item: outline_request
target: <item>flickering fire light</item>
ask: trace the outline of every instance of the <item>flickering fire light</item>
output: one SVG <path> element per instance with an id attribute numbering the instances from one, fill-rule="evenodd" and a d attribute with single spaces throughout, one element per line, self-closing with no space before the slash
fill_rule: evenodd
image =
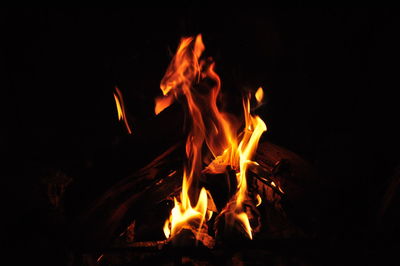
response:
<path id="1" fill-rule="evenodd" d="M 122 94 L 120 90 L 117 87 L 115 88 L 116 92 L 112 94 L 114 94 L 114 99 L 116 104 L 117 110 L 118 119 L 119 121 L 123 121 L 126 128 L 129 134 L 132 134 L 132 131 L 129 124 L 126 116 L 125 107 Z"/>
<path id="2" fill-rule="evenodd" d="M 194 229 L 197 240 L 205 222 L 211 218 L 212 212 L 208 207 L 208 202 L 213 199 L 211 193 L 203 187 L 198 187 L 199 179 L 202 174 L 207 173 L 216 174 L 224 172 L 229 167 L 235 171 L 237 187 L 234 194 L 221 212 L 226 219 L 225 223 L 229 226 L 239 222 L 250 240 L 254 235 L 243 202 L 253 200 L 255 206 L 261 204 L 261 196 L 250 199 L 247 192 L 247 172 L 249 165 L 256 163 L 252 159 L 257 148 L 260 137 L 267 129 L 263 120 L 258 116 L 251 114 L 250 102 L 252 95 L 247 93 L 243 98 L 243 111 L 244 123 L 238 121 L 230 114 L 225 112 L 218 107 L 218 102 L 221 98 L 221 81 L 215 70 L 215 63 L 211 58 L 203 59 L 202 54 L 205 49 L 201 34 L 194 37 L 182 38 L 177 50 L 160 84 L 163 95 L 155 99 L 155 113 L 159 114 L 181 96 L 185 99 L 185 109 L 190 122 L 190 127 L 186 142 L 186 160 L 184 164 L 181 193 L 179 198 L 174 197 L 174 207 L 163 228 L 166 238 L 174 237 L 183 229 Z M 264 94 L 261 86 L 255 94 L 256 101 L 261 104 Z"/>

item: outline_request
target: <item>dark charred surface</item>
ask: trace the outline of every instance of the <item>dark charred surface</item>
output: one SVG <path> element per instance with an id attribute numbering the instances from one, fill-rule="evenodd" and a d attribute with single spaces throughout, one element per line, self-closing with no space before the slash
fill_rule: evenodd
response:
<path id="1" fill-rule="evenodd" d="M 269 244 L 259 252 L 260 245 L 249 251 L 225 251 L 238 261 L 250 262 L 247 258 L 256 258 L 267 263 L 283 265 L 296 263 L 296 253 L 311 255 L 297 262 L 312 265 L 345 263 L 343 259 L 349 254 L 359 263 L 364 259 L 380 264 L 398 252 L 399 226 L 398 216 L 399 188 L 398 182 L 399 148 L 397 122 L 398 106 L 397 89 L 397 19 L 393 11 L 376 9 L 315 9 L 199 10 L 194 7 L 180 10 L 96 9 L 69 10 L 53 9 L 1 9 L 1 122 L 2 180 L 4 244 L 11 249 L 9 265 L 20 265 L 25 262 L 55 265 L 77 265 L 86 263 L 76 252 L 77 218 L 109 188 L 141 168 L 182 138 L 183 119 L 181 107 L 176 103 L 158 117 L 153 116 L 154 98 L 160 94 L 159 83 L 181 36 L 203 33 L 207 54 L 214 57 L 227 99 L 227 109 L 240 114 L 240 90 L 264 87 L 267 103 L 257 110 L 269 127 L 264 139 L 284 147 L 310 162 L 317 169 L 320 182 L 317 190 L 303 199 L 318 218 L 318 235 L 311 242 Z M 122 124 L 117 122 L 112 93 L 116 85 L 122 91 L 134 135 L 128 136 Z M 301 213 L 290 219 L 301 221 Z M 185 263 L 180 254 L 175 262 Z"/>

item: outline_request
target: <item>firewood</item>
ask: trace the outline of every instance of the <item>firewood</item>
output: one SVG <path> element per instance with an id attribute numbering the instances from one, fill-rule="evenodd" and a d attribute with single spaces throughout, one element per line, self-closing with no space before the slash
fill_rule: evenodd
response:
<path id="1" fill-rule="evenodd" d="M 120 228 L 121 232 L 132 220 L 135 215 L 132 211 L 140 213 L 150 207 L 155 205 L 168 198 L 170 195 L 175 194 L 180 190 L 181 184 L 181 174 L 174 170 L 181 161 L 179 159 L 179 145 L 175 145 L 154 160 L 136 173 L 124 179 L 107 191 L 101 198 L 97 199 L 91 208 L 80 218 L 77 231 L 85 237 L 83 238 L 78 234 L 78 241 L 84 246 L 104 247 L 110 244 L 112 239 Z"/>
<path id="2" fill-rule="evenodd" d="M 136 173 L 124 179 L 106 192 L 81 219 L 81 228 L 79 240 L 84 246 L 99 247 L 109 246 L 113 238 L 123 231 L 135 217 L 141 216 L 143 212 L 155 207 L 161 202 L 179 194 L 182 180 L 182 146 L 175 145 Z M 260 165 L 265 176 L 260 175 L 257 179 L 260 187 L 265 186 L 259 194 L 265 202 L 278 202 L 274 197 L 282 197 L 279 186 L 285 194 L 285 200 L 295 204 L 297 209 L 295 212 L 302 213 L 307 207 L 302 199 L 307 197 L 318 181 L 311 165 L 294 153 L 271 143 L 267 142 L 260 145 L 255 159 Z M 219 179 L 216 177 L 208 178 L 204 181 L 207 189 L 207 181 L 210 189 L 219 182 L 215 190 L 228 184 L 231 188 L 227 190 L 227 195 L 221 204 L 218 200 L 218 196 L 214 197 L 216 208 L 220 210 L 232 194 L 236 185 L 231 183 L 233 179 L 228 175 Z M 282 207 L 275 204 L 268 204 L 268 208 Z M 270 186 L 272 181 L 276 183 L 277 187 Z M 278 162 L 287 161 L 283 164 Z"/>
<path id="3" fill-rule="evenodd" d="M 140 248 L 151 249 L 161 250 L 167 243 L 167 240 L 163 240 L 161 241 L 152 241 L 136 242 L 126 245 L 127 248 L 140 249 Z"/>
<path id="4" fill-rule="evenodd" d="M 318 183 L 318 177 L 312 165 L 296 154 L 284 148 L 269 142 L 264 142 L 259 145 L 255 159 L 258 163 L 270 172 L 274 174 L 287 197 L 292 202 L 304 198 L 307 194 L 309 192 L 315 191 Z M 276 163 L 282 161 L 282 160 L 287 162 L 283 165 L 285 169 L 276 169 Z"/>

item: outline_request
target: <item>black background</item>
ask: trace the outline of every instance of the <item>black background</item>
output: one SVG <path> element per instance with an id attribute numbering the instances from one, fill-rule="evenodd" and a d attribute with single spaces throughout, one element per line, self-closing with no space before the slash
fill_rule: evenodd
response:
<path id="1" fill-rule="evenodd" d="M 327 241 L 332 243 L 332 249 L 340 253 L 344 246 L 351 247 L 360 255 L 380 254 L 385 246 L 385 255 L 393 251 L 386 246 L 398 236 L 396 221 L 386 217 L 385 225 L 377 224 L 376 218 L 384 189 L 398 162 L 398 90 L 397 32 L 394 11 L 374 9 L 270 9 L 200 10 L 194 7 L 180 10 L 98 9 L 67 10 L 63 9 L 27 9 L 1 10 L 1 126 L 1 150 L 4 154 L 2 173 L 3 214 L 7 245 L 44 262 L 64 261 L 66 243 L 71 246 L 61 227 L 48 227 L 44 193 L 38 180 L 43 170 L 50 168 L 59 169 L 75 178 L 68 194 L 67 215 L 71 220 L 91 200 L 111 184 L 145 164 L 181 137 L 180 107 L 174 106 L 158 117 L 153 114 L 154 98 L 160 94 L 159 83 L 181 36 L 202 33 L 207 54 L 215 58 L 225 93 L 239 95 L 240 89 L 264 87 L 267 104 L 259 111 L 269 128 L 264 138 L 296 152 L 314 164 L 323 177 L 321 183 L 326 191 L 325 198 L 315 200 L 322 205 L 320 214 Z M 133 136 L 127 136 L 122 124 L 118 123 L 112 94 L 115 86 L 119 87 L 124 95 L 133 131 Z"/>

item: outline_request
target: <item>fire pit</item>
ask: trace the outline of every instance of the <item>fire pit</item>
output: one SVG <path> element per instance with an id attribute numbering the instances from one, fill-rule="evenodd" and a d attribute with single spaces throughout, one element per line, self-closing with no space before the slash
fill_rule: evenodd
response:
<path id="1" fill-rule="evenodd" d="M 399 158 L 398 149 L 396 77 L 396 16 L 392 10 L 372 9 L 225 9 L 221 12 L 196 6 L 183 9 L 3 9 L 1 59 L 3 98 L 1 141 L 2 145 L 3 215 L 7 265 L 163 265 L 186 264 L 222 265 L 303 265 L 384 264 L 398 249 Z"/>
<path id="2" fill-rule="evenodd" d="M 194 37 L 183 38 L 161 83 L 162 96 L 157 97 L 155 103 L 155 115 L 159 114 L 176 102 L 181 104 L 185 113 L 186 142 L 174 145 L 148 165 L 111 188 L 98 200 L 83 219 L 84 230 L 89 246 L 98 252 L 91 251 L 84 256 L 87 260 L 106 265 L 117 265 L 121 263 L 154 263 L 189 262 L 200 263 L 205 260 L 214 263 L 221 260 L 226 263 L 252 262 L 252 251 L 261 249 L 270 241 L 274 242 L 286 239 L 306 239 L 308 234 L 289 218 L 285 205 L 301 203 L 302 191 L 297 182 L 315 182 L 316 176 L 311 166 L 297 155 L 267 141 L 259 145 L 260 136 L 267 130 L 265 122 L 254 113 L 263 104 L 264 90 L 260 87 L 243 93 L 242 114 L 237 116 L 224 111 L 221 106 L 224 99 L 221 89 L 221 81 L 215 69 L 216 65 L 212 58 L 205 58 L 201 55 L 205 49 L 201 34 Z M 124 125 L 128 134 L 135 134 L 127 119 L 121 91 L 117 87 L 114 96 L 119 119 Z M 261 256 L 267 256 L 269 252 L 257 252 Z M 297 211 L 307 209 L 297 207 Z"/>

